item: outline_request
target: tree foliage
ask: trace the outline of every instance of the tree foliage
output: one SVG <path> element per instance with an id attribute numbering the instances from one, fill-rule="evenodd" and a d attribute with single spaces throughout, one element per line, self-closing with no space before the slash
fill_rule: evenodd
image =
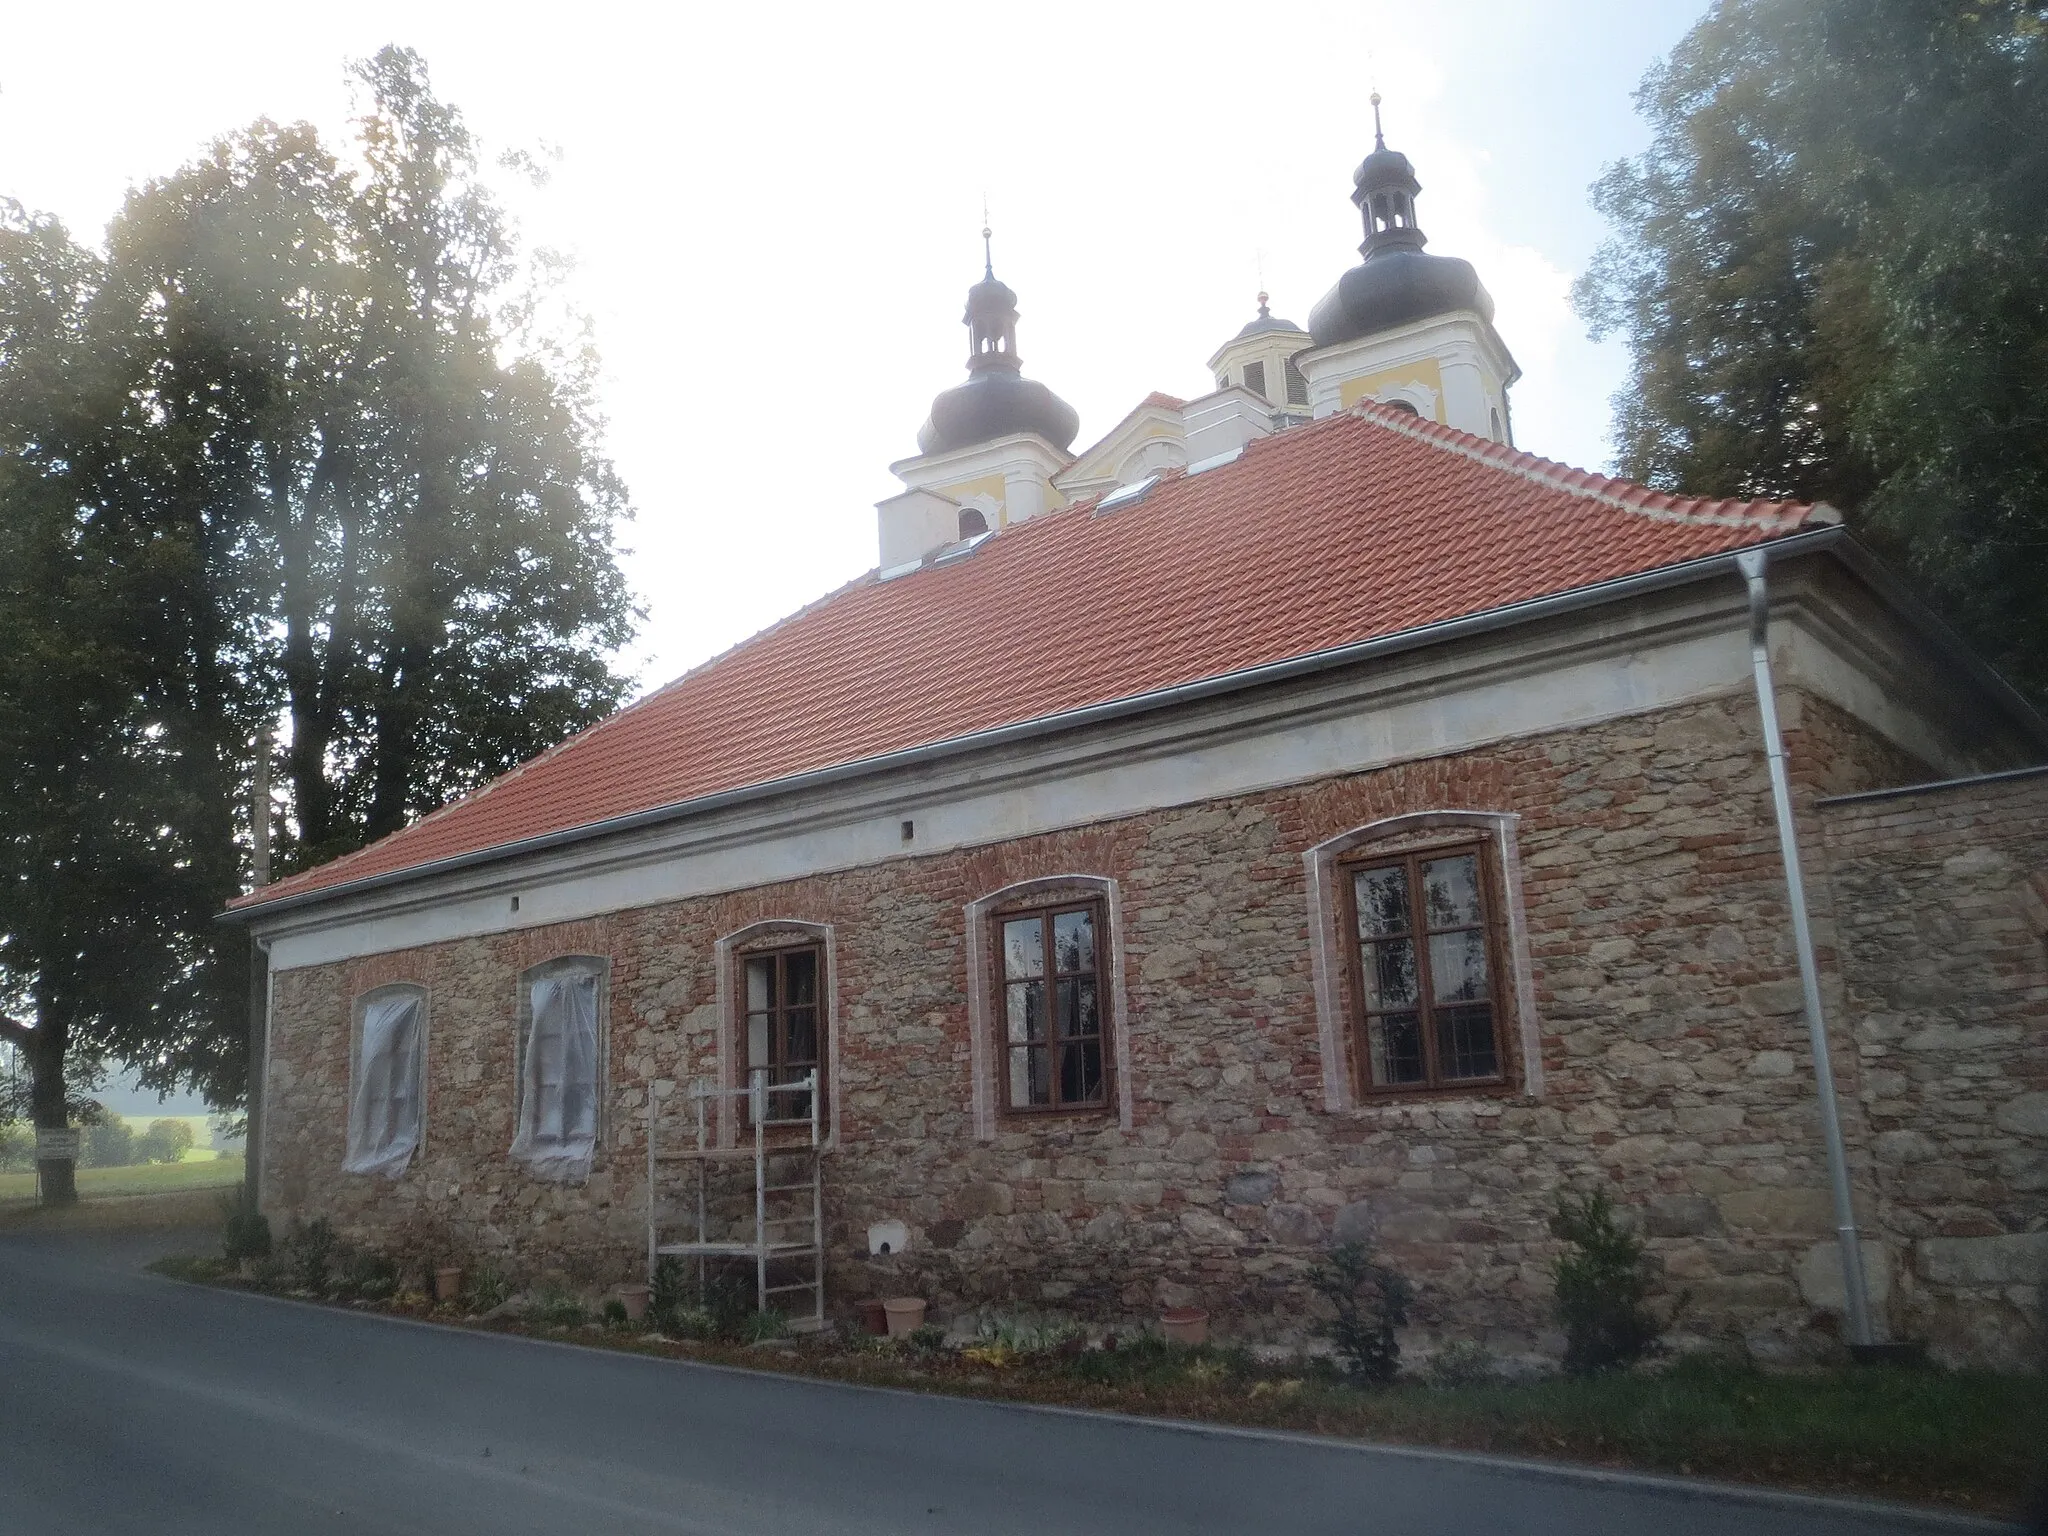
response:
<path id="1" fill-rule="evenodd" d="M 96 251 L 51 220 L 0 204 L 0 1028 L 35 1065 L 37 1123 L 65 1123 L 64 1081 L 106 1054 L 135 1062 L 146 1087 L 195 1083 L 218 1105 L 240 1096 L 246 1016 L 242 938 L 212 920 L 247 880 L 252 740 L 267 721 L 286 726 L 272 839 L 287 870 L 357 847 L 534 754 L 615 707 L 627 682 L 610 664 L 634 618 L 611 541 L 629 500 L 602 448 L 589 347 L 538 325 L 550 261 L 527 262 L 479 174 L 476 145 L 412 52 L 389 48 L 356 67 L 365 105 L 350 152 L 337 156 L 309 126 L 255 122 L 172 175 L 132 192 Z"/>
<path id="2" fill-rule="evenodd" d="M 1609 1193 L 1602 1187 L 1580 1195 L 1559 1191 L 1549 1225 L 1553 1235 L 1568 1245 L 1553 1263 L 1554 1309 L 1567 1338 L 1564 1366 L 1571 1374 L 1588 1375 L 1634 1363 L 1658 1352 L 1668 1321 L 1659 1319 L 1646 1305 L 1651 1279 L 1643 1240 L 1620 1222 Z M 1672 1315 L 1684 1307 L 1687 1298 L 1681 1297 Z"/>
<path id="3" fill-rule="evenodd" d="M 1399 1374 L 1400 1349 L 1397 1334 L 1406 1321 L 1414 1290 L 1405 1277 L 1389 1267 L 1374 1262 L 1371 1252 L 1363 1243 L 1351 1242 L 1333 1247 L 1308 1274 L 1311 1286 L 1332 1308 L 1332 1317 L 1322 1328 L 1350 1380 L 1362 1386 L 1381 1387 L 1392 1383 Z"/>
<path id="4" fill-rule="evenodd" d="M 1656 486 L 1703 495 L 1828 500 L 1913 577 L 1990 659 L 2037 697 L 2048 696 L 2048 195 L 2048 5 L 2008 0 L 1719 0 L 1637 92 L 1655 139 L 1643 156 L 1608 167 L 1594 200 L 1617 228 L 1576 290 L 1595 334 L 1620 333 L 1634 352 L 1632 379 L 1615 402 L 1621 470 Z"/>

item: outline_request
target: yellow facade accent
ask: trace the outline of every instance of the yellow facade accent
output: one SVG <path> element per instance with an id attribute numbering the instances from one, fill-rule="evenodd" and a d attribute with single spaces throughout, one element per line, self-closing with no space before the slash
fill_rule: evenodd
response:
<path id="1" fill-rule="evenodd" d="M 1004 476 L 1000 473 L 994 473 L 967 481 L 935 488 L 943 495 L 956 501 L 964 501 L 976 495 L 985 494 L 999 503 L 1005 500 L 1006 484 Z"/>
<path id="2" fill-rule="evenodd" d="M 1423 358 L 1372 374 L 1346 379 L 1340 385 L 1340 400 L 1342 408 L 1348 408 L 1363 399 L 1372 398 L 1389 389 L 1399 389 L 1403 384 L 1416 383 L 1427 386 L 1433 392 L 1434 404 L 1433 420 L 1444 420 L 1444 387 L 1439 365 L 1434 358 Z"/>

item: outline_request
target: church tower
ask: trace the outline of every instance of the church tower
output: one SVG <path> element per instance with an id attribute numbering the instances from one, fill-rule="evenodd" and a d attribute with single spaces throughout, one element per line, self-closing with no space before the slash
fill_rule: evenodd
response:
<path id="1" fill-rule="evenodd" d="M 1276 427 L 1307 419 L 1310 413 L 1308 384 L 1295 359 L 1312 344 L 1312 337 L 1293 322 L 1272 316 L 1267 292 L 1257 294 L 1257 315 L 1210 357 L 1208 364 L 1219 391 L 1236 386 L 1247 390 L 1273 407 Z"/>
<path id="2" fill-rule="evenodd" d="M 1469 262 L 1425 253 L 1426 238 L 1416 218 L 1416 198 L 1422 188 L 1406 155 L 1387 148 L 1379 119 L 1380 97 L 1374 92 L 1375 149 L 1355 171 L 1352 198 L 1364 220 L 1363 262 L 1346 273 L 1309 314 L 1310 348 L 1298 358 L 1313 414 L 1321 418 L 1368 398 L 1412 410 L 1419 415 L 1500 442 L 1512 442 L 1507 392 L 1521 372 L 1491 323 L 1495 306 Z"/>
<path id="3" fill-rule="evenodd" d="M 969 288 L 963 322 L 970 334 L 967 381 L 939 394 L 917 438 L 919 454 L 890 466 L 907 491 L 878 505 L 882 573 L 886 576 L 910 568 L 947 545 L 1030 518 L 1065 504 L 1052 478 L 1073 462 L 1069 449 L 1080 427 L 1077 413 L 1043 384 L 1023 377 L 1017 349 L 1017 295 L 993 273 L 986 228 L 984 278 Z"/>

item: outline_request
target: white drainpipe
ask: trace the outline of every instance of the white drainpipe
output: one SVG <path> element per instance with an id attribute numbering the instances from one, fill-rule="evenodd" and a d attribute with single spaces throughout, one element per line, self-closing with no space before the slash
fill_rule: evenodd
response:
<path id="1" fill-rule="evenodd" d="M 1851 1343 L 1866 1346 L 1874 1342 L 1859 1236 L 1856 1226 L 1799 852 L 1785 753 L 1777 715 L 1768 633 L 1767 552 L 1761 548 L 1739 551 L 1735 559 L 1748 587 L 1753 672 L 1764 736 L 1808 1030 L 1832 1194 Z"/>

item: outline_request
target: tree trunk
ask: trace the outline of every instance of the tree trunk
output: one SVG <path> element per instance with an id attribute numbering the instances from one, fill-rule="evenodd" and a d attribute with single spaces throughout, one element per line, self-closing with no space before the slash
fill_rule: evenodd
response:
<path id="1" fill-rule="evenodd" d="M 70 1129 L 63 1068 L 68 1032 L 65 1022 L 52 1016 L 52 1010 L 39 1005 L 37 1024 L 22 1048 L 30 1063 L 32 1121 L 37 1131 Z M 41 1202 L 46 1207 L 77 1204 L 76 1158 L 43 1158 L 39 1149 L 37 1161 Z"/>
<path id="2" fill-rule="evenodd" d="M 252 1213 L 260 1208 L 261 1153 L 264 1121 L 264 1090 L 267 1059 L 268 971 L 267 956 L 252 934 L 249 939 L 249 1038 L 245 1128 L 245 1208 Z"/>

